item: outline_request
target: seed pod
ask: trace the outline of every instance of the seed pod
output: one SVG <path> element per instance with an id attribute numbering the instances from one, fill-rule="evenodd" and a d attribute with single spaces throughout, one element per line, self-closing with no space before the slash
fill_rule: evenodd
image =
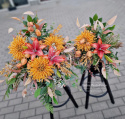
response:
<path id="1" fill-rule="evenodd" d="M 37 36 L 41 36 L 41 33 L 37 28 L 35 32 Z"/>
<path id="2" fill-rule="evenodd" d="M 80 40 L 80 44 L 84 44 L 85 43 L 85 39 L 84 38 Z"/>
<path id="3" fill-rule="evenodd" d="M 28 58 L 30 57 L 30 54 L 25 54 L 25 57 Z"/>
<path id="4" fill-rule="evenodd" d="M 19 69 L 20 69 L 22 65 L 23 64 L 19 63 L 15 66 Z"/>
<path id="5" fill-rule="evenodd" d="M 76 51 L 75 53 L 75 57 L 80 57 L 81 55 L 81 51 Z"/>
<path id="6" fill-rule="evenodd" d="M 32 27 L 28 27 L 28 31 L 31 32 L 35 31 L 34 30 L 34 28 Z"/>
<path id="7" fill-rule="evenodd" d="M 27 59 L 23 58 L 21 61 L 21 64 L 24 65 L 27 63 Z"/>
<path id="8" fill-rule="evenodd" d="M 91 57 L 92 56 L 92 52 L 90 51 L 88 51 L 86 55 L 89 57 Z"/>

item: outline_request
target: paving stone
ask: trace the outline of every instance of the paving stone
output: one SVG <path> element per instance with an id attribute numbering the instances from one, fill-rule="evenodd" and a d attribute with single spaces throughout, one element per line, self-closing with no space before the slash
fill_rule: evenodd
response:
<path id="1" fill-rule="evenodd" d="M 103 110 L 104 117 L 107 118 L 113 118 L 113 117 L 121 115 L 121 114 L 118 108 L 113 108 L 111 109 Z"/>
<path id="2" fill-rule="evenodd" d="M 57 112 L 55 112 L 53 113 L 54 119 L 61 119 L 59 117 L 59 113 Z M 43 114 L 43 119 L 50 119 L 50 114 L 48 112 L 47 114 Z"/>
<path id="3" fill-rule="evenodd" d="M 67 103 L 67 108 L 69 108 L 74 107 L 74 106 L 71 100 Z M 82 105 L 81 99 L 77 99 L 75 100 L 79 107 L 80 106 Z"/>
<path id="4" fill-rule="evenodd" d="M 35 115 L 35 109 L 31 109 L 29 110 L 21 111 L 20 118 L 24 118 L 23 119 L 26 117 L 30 117 L 31 115 L 31 117 Z"/>
<path id="5" fill-rule="evenodd" d="M 29 108 L 41 107 L 42 106 L 42 102 L 41 104 L 40 100 L 36 101 L 34 101 L 29 103 Z"/>
<path id="6" fill-rule="evenodd" d="M 92 112 L 91 106 L 89 105 L 88 109 L 85 109 L 85 106 L 83 106 L 79 107 L 76 111 L 76 115 L 84 114 Z"/>
<path id="7" fill-rule="evenodd" d="M 101 102 L 97 103 L 90 105 L 92 106 L 92 110 L 95 111 L 103 110 L 108 108 L 108 106 L 106 102 Z"/>
<path id="8" fill-rule="evenodd" d="M 125 115 L 121 116 L 115 117 L 112 119 L 125 119 Z"/>
<path id="9" fill-rule="evenodd" d="M 125 96 L 125 89 L 120 90 L 114 91 L 112 92 L 114 97 L 117 98 L 117 97 L 121 97 Z"/>
<path id="10" fill-rule="evenodd" d="M 33 95 L 29 96 L 28 96 L 24 98 L 23 97 L 23 102 L 29 102 L 37 100 Z"/>
<path id="11" fill-rule="evenodd" d="M 8 101 L 2 101 L 4 102 L 0 102 L 0 108 L 7 107 L 8 103 Z"/>
<path id="12" fill-rule="evenodd" d="M 19 112 L 14 113 L 8 114 L 5 115 L 5 119 L 19 119 Z"/>
<path id="13" fill-rule="evenodd" d="M 72 109 L 61 110 L 59 113 L 60 113 L 60 118 L 64 118 L 68 117 L 73 116 L 75 115 L 75 111 L 73 107 Z"/>
<path id="14" fill-rule="evenodd" d="M 4 115 L 2 115 L 1 117 L 0 115 L 0 119 L 4 119 Z"/>
<path id="15" fill-rule="evenodd" d="M 19 99 L 14 99 L 9 101 L 9 106 L 14 105 L 21 104 L 22 100 L 22 98 L 17 98 Z"/>
<path id="16" fill-rule="evenodd" d="M 89 100 L 89 104 L 92 104 L 97 102 L 98 100 L 96 98 L 90 97 Z M 86 98 L 82 98 L 82 102 L 84 106 L 85 104 Z"/>
<path id="17" fill-rule="evenodd" d="M 16 105 L 14 109 L 14 111 L 19 111 L 28 109 L 28 103 L 23 103 L 25 104 Z"/>
<path id="18" fill-rule="evenodd" d="M 104 119 L 102 112 L 94 112 L 92 113 L 86 114 L 86 119 Z"/>
<path id="19" fill-rule="evenodd" d="M 116 98 L 118 99 L 113 99 L 115 100 L 115 104 L 112 104 L 110 100 L 108 101 L 107 102 L 110 108 L 113 107 L 118 107 L 122 105 L 125 105 L 123 99 L 121 98 Z"/>
<path id="20" fill-rule="evenodd" d="M 125 87 L 125 82 L 120 83 L 116 84 L 116 87 L 119 89 L 124 89 Z"/>
<path id="21" fill-rule="evenodd" d="M 7 97 L 6 96 L 5 100 L 15 99 L 17 94 L 15 93 L 13 94 L 9 94 L 9 98 Z"/>
<path id="22" fill-rule="evenodd" d="M 37 115 L 39 116 L 35 116 L 27 118 L 28 119 L 43 119 L 42 116 L 43 115 Z"/>
<path id="23" fill-rule="evenodd" d="M 13 112 L 14 106 L 12 106 L 10 107 L 2 108 L 0 111 L 0 115 L 9 113 Z"/>
<path id="24" fill-rule="evenodd" d="M 74 116 L 68 119 L 85 119 L 85 116 L 83 115 L 79 115 L 81 116 Z"/>
<path id="25" fill-rule="evenodd" d="M 125 106 L 123 106 L 119 107 L 120 110 L 122 114 L 125 114 Z"/>
<path id="26" fill-rule="evenodd" d="M 48 112 L 46 108 L 44 107 L 39 107 L 41 108 L 36 108 L 36 115 L 46 113 Z"/>

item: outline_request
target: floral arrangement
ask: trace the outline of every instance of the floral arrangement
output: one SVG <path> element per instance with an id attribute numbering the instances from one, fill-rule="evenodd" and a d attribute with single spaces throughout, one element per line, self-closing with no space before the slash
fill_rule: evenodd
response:
<path id="1" fill-rule="evenodd" d="M 81 73 L 83 73 L 84 70 L 90 70 L 93 65 L 95 69 L 99 71 L 99 66 L 100 62 L 102 64 L 102 68 L 101 70 L 104 77 L 105 78 L 107 79 L 108 75 L 109 67 L 113 70 L 115 75 L 120 76 L 119 69 L 118 69 L 116 64 L 121 62 L 122 61 L 118 60 L 118 55 L 117 57 L 118 52 L 114 53 L 112 49 L 116 49 L 122 46 L 122 42 L 119 41 L 119 35 L 115 35 L 113 31 L 116 25 L 110 26 L 114 23 L 117 16 L 115 16 L 112 18 L 107 22 L 102 23 L 102 18 L 98 18 L 98 16 L 99 15 L 95 14 L 92 19 L 91 17 L 89 18 L 90 22 L 90 26 L 89 24 L 85 24 L 82 26 L 81 27 L 78 18 L 77 19 L 76 23 L 79 29 L 83 29 L 79 35 L 77 36 L 76 37 L 74 47 L 75 45 L 75 51 L 74 62 L 77 63 L 76 68 L 81 69 Z"/>
<path id="2" fill-rule="evenodd" d="M 8 53 L 12 54 L 13 60 L 8 62 L 0 73 L 6 77 L 7 77 L 6 80 L 1 80 L 0 82 L 4 82 L 5 81 L 8 86 L 6 91 L 5 96 L 9 97 L 11 90 L 17 90 L 20 83 L 21 82 L 23 82 L 24 86 L 24 90 L 22 91 L 22 95 L 24 98 L 27 94 L 27 86 L 30 85 L 30 90 L 35 94 L 33 95 L 37 98 L 38 96 L 40 100 L 47 109 L 49 111 L 53 112 L 53 107 L 51 103 L 52 100 L 55 104 L 58 104 L 56 97 L 61 96 L 61 92 L 55 88 L 58 87 L 56 86 L 62 87 L 66 84 L 66 80 L 77 76 L 71 69 L 71 58 L 70 53 L 74 48 L 70 42 L 69 43 L 68 37 L 64 38 L 60 35 L 56 33 L 62 28 L 62 25 L 60 25 L 55 29 L 53 31 L 53 26 L 50 26 L 49 30 L 48 28 L 47 30 L 47 23 L 42 22 L 44 21 L 43 19 L 39 19 L 37 15 L 33 17 L 30 16 L 35 14 L 34 13 L 30 11 L 26 11 L 23 16 L 22 19 L 20 19 L 16 17 L 11 18 L 17 20 L 24 25 L 24 29 L 20 30 L 17 34 L 16 36 L 13 36 L 13 40 L 8 48 L 9 48 L 10 52 Z M 14 30 L 13 28 L 9 28 L 8 32 L 10 33 Z M 27 19 L 25 21 L 24 15 L 26 14 L 27 15 Z"/>

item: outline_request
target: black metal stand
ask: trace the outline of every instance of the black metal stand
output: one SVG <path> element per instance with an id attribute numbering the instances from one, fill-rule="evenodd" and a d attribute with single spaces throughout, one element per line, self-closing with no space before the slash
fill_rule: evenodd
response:
<path id="1" fill-rule="evenodd" d="M 78 105 L 75 100 L 72 94 L 71 95 L 71 91 L 69 87 L 70 86 L 65 85 L 67 86 L 63 86 L 63 87 L 66 92 L 68 96 L 68 99 L 62 104 L 61 105 L 53 106 L 54 108 L 58 108 L 63 106 L 68 103 L 68 102 L 70 98 L 72 102 L 77 109 L 78 107 Z M 50 119 L 54 119 L 54 115 L 50 112 Z M 51 103 L 52 105 L 52 102 Z"/>
<path id="2" fill-rule="evenodd" d="M 99 72 L 95 71 L 94 72 L 93 66 L 90 70 L 92 73 L 93 71 L 94 76 L 100 76 L 102 82 L 104 82 L 107 90 L 104 94 L 100 95 L 96 96 L 98 95 L 94 95 L 90 94 L 91 82 L 91 77 L 92 77 L 89 71 L 88 70 L 88 75 L 89 76 L 85 77 L 85 72 L 84 70 L 80 83 L 80 87 L 81 85 L 83 90 L 86 94 L 86 98 L 85 105 L 86 110 L 88 108 L 89 100 L 89 96 L 97 98 L 103 97 L 104 96 L 108 93 L 112 104 L 114 104 L 115 103 L 114 98 L 111 91 L 109 84 L 107 79 L 104 78 L 101 71 L 102 65 L 99 67 L 100 72 L 99 70 Z M 85 90 L 82 84 L 83 84 L 85 79 L 87 79 L 88 77 L 87 86 L 87 90 Z M 99 75 L 96 74 L 99 73 Z"/>

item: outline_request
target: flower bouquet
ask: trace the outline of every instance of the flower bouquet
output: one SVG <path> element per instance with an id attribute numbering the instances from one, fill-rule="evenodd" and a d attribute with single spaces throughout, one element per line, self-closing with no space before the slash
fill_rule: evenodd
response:
<path id="1" fill-rule="evenodd" d="M 74 62 L 76 62 L 77 63 L 76 68 L 82 69 L 81 70 L 82 74 L 83 72 L 83 71 L 87 69 L 93 73 L 95 73 L 99 71 L 99 66 L 101 69 L 101 71 L 105 79 L 106 78 L 107 80 L 108 75 L 109 67 L 113 70 L 115 75 L 120 76 L 119 69 L 118 69 L 116 64 L 118 64 L 122 61 L 118 60 L 118 55 L 117 57 L 118 52 L 113 52 L 113 50 L 118 48 L 122 46 L 122 42 L 119 41 L 119 35 L 115 35 L 113 32 L 115 25 L 111 26 L 114 23 L 117 16 L 115 16 L 112 18 L 107 22 L 102 23 L 102 18 L 98 18 L 98 16 L 99 15 L 95 14 L 92 19 L 91 17 L 89 18 L 90 22 L 91 25 L 87 24 L 85 24 L 82 26 L 81 27 L 78 18 L 77 19 L 76 23 L 79 28 L 82 29 L 81 34 L 76 37 L 74 47 L 75 45 L 75 55 Z"/>
<path id="2" fill-rule="evenodd" d="M 8 62 L 0 73 L 7 77 L 7 79 L 5 80 L 1 80 L 1 82 L 5 81 L 8 86 L 6 91 L 5 96 L 9 97 L 11 90 L 17 90 L 20 83 L 23 82 L 24 87 L 25 87 L 23 91 L 22 90 L 22 95 L 24 98 L 27 94 L 27 85 L 30 85 L 30 89 L 34 94 L 35 98 L 39 97 L 40 100 L 47 109 L 49 111 L 53 112 L 53 108 L 52 104 L 49 103 L 53 101 L 56 104 L 58 104 L 56 97 L 61 96 L 61 92 L 60 91 L 56 89 L 56 86 L 62 87 L 66 84 L 66 80 L 63 79 L 67 78 L 65 79 L 70 79 L 70 77 L 73 77 L 78 76 L 70 69 L 71 63 L 71 59 L 68 54 L 75 48 L 70 45 L 72 44 L 67 42 L 67 36 L 65 40 L 61 35 L 57 34 L 59 30 L 60 30 L 62 26 L 60 25 L 55 29 L 53 31 L 53 26 L 50 27 L 50 29 L 47 29 L 47 23 L 42 22 L 44 21 L 43 19 L 39 19 L 37 15 L 33 17 L 30 16 L 35 14 L 34 13 L 30 11 L 23 13 L 27 15 L 27 19 L 25 20 L 24 16 L 20 19 L 16 17 L 11 18 L 17 20 L 24 25 L 24 29 L 20 30 L 19 33 L 18 32 L 16 36 L 13 36 L 13 40 L 8 48 L 9 48 L 10 52 L 9 53 L 13 55 L 13 60 Z M 8 32 L 10 33 L 14 30 L 13 28 L 9 28 Z"/>

